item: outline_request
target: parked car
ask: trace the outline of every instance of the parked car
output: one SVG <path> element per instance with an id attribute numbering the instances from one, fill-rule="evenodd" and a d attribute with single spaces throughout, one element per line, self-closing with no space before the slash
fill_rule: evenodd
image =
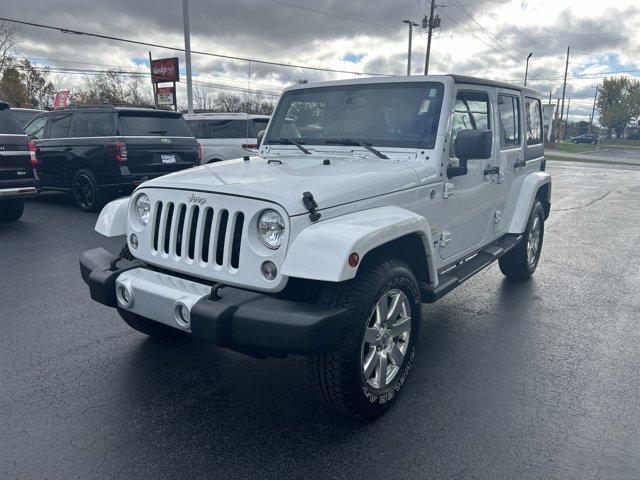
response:
<path id="1" fill-rule="evenodd" d="M 596 134 L 584 134 L 574 137 L 571 138 L 571 142 L 575 144 L 584 143 L 595 145 L 599 143 L 599 136 Z"/>
<path id="2" fill-rule="evenodd" d="M 19 124 L 24 128 L 35 116 L 41 113 L 45 113 L 45 110 L 25 108 L 12 108 L 11 110 Z"/>
<path id="3" fill-rule="evenodd" d="M 248 154 L 248 150 L 253 150 L 258 148 L 256 140 L 257 134 L 266 128 L 270 117 L 266 115 L 253 115 L 242 113 L 198 113 L 196 114 L 185 114 L 184 116 L 191 130 L 202 146 L 203 156 L 203 164 L 241 157 Z"/>
<path id="4" fill-rule="evenodd" d="M 139 332 L 160 337 L 190 336 L 258 357 L 298 354 L 308 355 L 308 371 L 317 397 L 343 414 L 360 418 L 378 415 L 396 401 L 416 361 L 425 356 L 415 356 L 422 317 L 422 303 L 436 301 L 496 260 L 504 276 L 522 280 L 532 276 L 539 262 L 544 235 L 544 223 L 550 212 L 551 178 L 545 171 L 541 94 L 528 88 L 485 79 L 448 75 L 347 80 L 290 87 L 282 95 L 260 147 L 260 156 L 206 166 L 146 182 L 129 197 L 111 202 L 101 213 L 95 229 L 105 236 L 126 235 L 126 244 L 118 257 L 100 248 L 85 252 L 80 259 L 81 272 L 94 300 L 117 309 L 124 321 Z"/>
<path id="5" fill-rule="evenodd" d="M 200 162 L 200 149 L 180 113 L 145 108 L 123 107 L 108 105 L 94 106 L 75 106 L 61 109 L 36 116 L 25 129 L 36 144 L 39 161 L 37 168 L 42 190 L 57 190 L 70 192 L 77 205 L 84 211 L 98 211 L 109 195 L 129 193 L 142 182 L 165 174 L 192 167 Z"/>
<path id="6" fill-rule="evenodd" d="M 23 215 L 24 207 L 24 199 L 37 195 L 37 179 L 34 168 L 37 161 L 35 154 L 35 144 L 31 142 L 6 102 L 0 102 L 0 221 L 16 221 Z"/>

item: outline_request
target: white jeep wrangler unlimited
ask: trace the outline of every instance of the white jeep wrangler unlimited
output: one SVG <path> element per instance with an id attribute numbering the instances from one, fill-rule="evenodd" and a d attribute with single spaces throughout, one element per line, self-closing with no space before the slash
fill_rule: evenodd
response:
<path id="1" fill-rule="evenodd" d="M 540 94 L 532 90 L 482 79 L 449 75 L 439 76 L 362 79 L 296 86 L 285 89 L 261 142 L 259 155 L 190 169 L 145 182 L 130 197 L 113 201 L 102 210 L 95 229 L 106 236 L 126 235 L 127 243 L 118 258 L 102 248 L 85 252 L 80 259 L 81 272 L 94 300 L 117 309 L 126 323 L 145 334 L 165 337 L 190 336 L 258 357 L 307 354 L 309 373 L 318 398 L 341 413 L 360 418 L 378 415 L 395 401 L 411 370 L 422 316 L 422 303 L 435 301 L 497 259 L 504 275 L 521 280 L 532 275 L 538 263 L 544 235 L 544 222 L 550 211 L 551 177 L 545 171 Z"/>

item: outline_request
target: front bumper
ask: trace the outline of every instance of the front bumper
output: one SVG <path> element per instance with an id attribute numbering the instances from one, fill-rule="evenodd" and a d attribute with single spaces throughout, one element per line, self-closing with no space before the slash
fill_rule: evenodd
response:
<path id="1" fill-rule="evenodd" d="M 334 348 L 340 336 L 346 310 L 280 299 L 272 295 L 231 287 L 225 287 L 219 290 L 219 295 L 212 294 L 212 287 L 206 284 L 152 270 L 139 262 L 119 259 L 102 248 L 86 251 L 80 258 L 81 277 L 89 287 L 92 299 L 107 306 L 125 309 L 142 316 L 191 333 L 193 337 L 247 353 L 262 355 L 310 354 L 328 351 Z M 184 321 L 185 308 L 188 313 L 188 322 Z"/>

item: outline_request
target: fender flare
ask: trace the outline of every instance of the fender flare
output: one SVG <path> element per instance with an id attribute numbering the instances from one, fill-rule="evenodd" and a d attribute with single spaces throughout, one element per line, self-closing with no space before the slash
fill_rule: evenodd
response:
<path id="1" fill-rule="evenodd" d="M 127 214 L 130 197 L 126 197 L 117 199 L 104 206 L 100 213 L 95 226 L 95 231 L 105 236 L 110 237 L 125 235 L 127 232 Z"/>
<path id="2" fill-rule="evenodd" d="M 544 185 L 549 184 L 548 194 L 549 198 L 546 200 L 550 201 L 551 189 L 551 175 L 545 172 L 536 172 L 528 174 L 524 177 L 518 200 L 507 231 L 509 233 L 516 234 L 520 234 L 524 232 L 529 218 L 530 212 L 539 189 Z"/>
<path id="3" fill-rule="evenodd" d="M 389 242 L 409 234 L 419 234 L 426 252 L 430 287 L 437 287 L 437 271 L 430 228 L 427 219 L 413 212 L 398 207 L 386 206 L 361 211 L 336 217 L 307 227 L 298 234 L 289 246 L 281 272 L 285 276 L 323 281 L 339 282 L 355 278 L 358 267 L 353 268 L 348 265 L 348 257 L 353 252 L 357 253 L 361 260 L 370 251 Z"/>

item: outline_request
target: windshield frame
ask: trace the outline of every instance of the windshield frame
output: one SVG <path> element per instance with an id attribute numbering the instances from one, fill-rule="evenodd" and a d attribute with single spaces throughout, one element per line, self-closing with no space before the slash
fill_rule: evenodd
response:
<path id="1" fill-rule="evenodd" d="M 282 138 L 274 133 L 280 122 L 279 117 L 283 122 L 289 120 L 285 116 L 295 97 L 311 92 L 317 92 L 353 90 L 395 89 L 420 87 L 426 89 L 435 88 L 437 92 L 434 98 L 437 102 L 436 106 L 437 110 L 433 123 L 433 132 L 427 137 L 416 139 L 408 139 L 404 140 L 364 137 L 350 137 L 356 140 L 363 141 L 376 148 L 392 148 L 421 149 L 432 150 L 435 146 L 442 114 L 447 88 L 443 81 L 429 81 L 384 82 L 366 83 L 350 83 L 335 85 L 292 89 L 284 92 L 273 114 L 263 141 L 263 145 L 283 145 Z M 340 145 L 331 145 L 324 142 L 328 138 L 336 138 L 332 137 L 305 137 L 295 138 L 302 144 L 309 147 L 339 147 Z"/>

